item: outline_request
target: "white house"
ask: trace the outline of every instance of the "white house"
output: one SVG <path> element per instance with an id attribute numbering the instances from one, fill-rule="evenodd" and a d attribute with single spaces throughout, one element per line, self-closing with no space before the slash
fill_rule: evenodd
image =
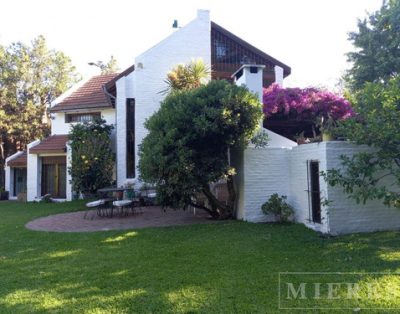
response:
<path id="1" fill-rule="evenodd" d="M 138 147 L 146 134 L 144 123 L 158 108 L 164 96 L 159 92 L 165 89 L 164 79 L 169 71 L 178 64 L 200 58 L 213 69 L 210 79 L 226 79 L 247 87 L 261 97 L 263 88 L 274 82 L 281 84 L 291 71 L 290 67 L 256 48 L 210 20 L 209 11 L 199 10 L 196 18 L 186 26 L 176 30 L 168 37 L 135 58 L 135 64 L 119 74 L 99 75 L 78 84 L 54 101 L 50 109 L 53 118 L 51 136 L 43 140 L 30 143 L 25 152 L 19 152 L 6 159 L 6 188 L 10 193 L 10 199 L 16 199 L 19 193 L 26 191 L 28 202 L 47 194 L 62 200 L 71 200 L 73 196 L 68 173 L 70 154 L 68 143 L 68 134 L 71 124 L 90 120 L 100 115 L 115 128 L 112 138 L 113 148 L 116 153 L 115 178 L 118 186 L 138 179 Z M 231 160 L 237 169 L 236 185 L 239 197 L 237 218 L 253 222 L 265 221 L 270 219 L 261 213 L 261 206 L 274 192 L 288 196 L 288 201 L 295 209 L 295 220 L 321 232 L 335 234 L 358 231 L 397 229 L 400 224 L 400 211 L 384 208 L 379 204 L 358 205 L 346 198 L 341 191 L 328 186 L 320 177 L 319 172 L 339 165 L 339 156 L 343 153 L 352 154 L 361 148 L 342 142 L 328 142 L 300 145 L 282 136 L 268 130 L 270 141 L 267 148 L 250 147 L 244 151 L 234 153 Z M 323 200 L 329 200 L 331 204 L 323 206 Z"/>

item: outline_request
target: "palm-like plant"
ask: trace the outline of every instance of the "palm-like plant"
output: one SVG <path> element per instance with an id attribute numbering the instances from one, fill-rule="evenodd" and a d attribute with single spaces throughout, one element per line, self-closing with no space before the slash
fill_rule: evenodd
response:
<path id="1" fill-rule="evenodd" d="M 168 93 L 180 90 L 187 90 L 197 88 L 205 83 L 210 74 L 210 68 L 206 65 L 202 59 L 196 59 L 187 64 L 182 64 L 178 65 L 167 74 L 165 81 L 167 88 L 161 92 L 167 94 Z"/>

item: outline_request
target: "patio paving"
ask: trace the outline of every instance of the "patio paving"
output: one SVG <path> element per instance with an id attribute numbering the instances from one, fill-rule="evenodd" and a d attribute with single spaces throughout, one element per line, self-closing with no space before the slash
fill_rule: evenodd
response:
<path id="1" fill-rule="evenodd" d="M 36 219 L 27 223 L 25 228 L 38 231 L 65 232 L 88 232 L 114 230 L 137 229 L 151 227 L 158 227 L 184 225 L 210 223 L 214 223 L 205 212 L 197 210 L 195 215 L 192 210 L 176 210 L 170 209 L 164 210 L 156 205 L 149 207 L 143 207 L 143 213 L 132 216 L 107 218 L 105 217 L 100 217 L 96 215 L 96 210 L 82 211 L 58 214 L 53 215 Z"/>

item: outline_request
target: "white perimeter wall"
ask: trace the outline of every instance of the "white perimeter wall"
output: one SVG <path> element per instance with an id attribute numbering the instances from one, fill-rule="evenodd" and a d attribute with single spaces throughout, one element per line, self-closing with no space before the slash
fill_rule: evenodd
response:
<path id="1" fill-rule="evenodd" d="M 317 231 L 333 234 L 340 234 L 358 232 L 368 232 L 382 230 L 400 230 L 400 209 L 385 207 L 381 201 L 369 201 L 365 204 L 358 204 L 347 196 L 340 187 L 330 187 L 321 176 L 320 179 L 321 201 L 330 200 L 329 206 L 321 206 L 322 223 L 312 223 L 310 215 L 308 188 L 308 176 L 307 161 L 312 160 L 319 161 L 319 171 L 335 168 L 341 168 L 340 155 L 346 155 L 350 156 L 358 152 L 368 150 L 365 146 L 360 146 L 345 142 L 337 142 L 333 141 L 301 145 L 290 148 L 249 148 L 244 151 L 242 166 L 238 167 L 238 171 L 244 177 L 237 181 L 240 198 L 238 213 L 238 218 L 253 222 L 261 222 L 271 220 L 271 217 L 266 217 L 261 210 L 261 206 L 274 193 L 288 196 L 288 201 L 295 209 L 295 221 L 303 224 Z"/>
<path id="2" fill-rule="evenodd" d="M 319 162 L 319 171 L 326 171 L 326 146 L 328 142 L 322 142 L 296 146 L 288 153 L 289 157 L 288 161 L 289 173 L 289 184 L 288 203 L 294 207 L 295 211 L 295 221 L 302 223 L 315 230 L 326 233 L 329 230 L 327 212 L 325 207 L 321 206 L 321 224 L 312 222 L 311 209 L 309 208 L 308 177 L 307 161 L 314 160 Z M 320 179 L 320 193 L 322 200 L 327 199 L 327 192 L 328 186 L 321 176 Z"/>
<path id="3" fill-rule="evenodd" d="M 358 204 L 352 199 L 345 195 L 340 187 L 329 187 L 328 196 L 332 202 L 329 206 L 329 217 L 330 233 L 334 234 L 338 234 L 358 232 L 369 232 L 381 230 L 396 230 L 400 229 L 400 209 L 385 207 L 381 201 L 369 201 L 365 204 Z M 326 149 L 327 159 L 327 168 L 341 168 L 340 155 L 346 155 L 350 156 L 358 152 L 368 150 L 366 147 L 354 145 L 354 144 L 342 142 L 328 142 Z"/>

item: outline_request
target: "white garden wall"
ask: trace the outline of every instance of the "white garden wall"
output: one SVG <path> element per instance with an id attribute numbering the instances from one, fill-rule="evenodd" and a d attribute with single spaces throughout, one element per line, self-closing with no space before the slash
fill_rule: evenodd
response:
<path id="1" fill-rule="evenodd" d="M 243 166 L 237 168 L 243 178 L 237 182 L 242 204 L 239 203 L 238 218 L 253 222 L 267 221 L 269 217 L 264 216 L 261 210 L 261 205 L 269 198 L 271 194 L 276 193 L 288 196 L 288 203 L 292 205 L 295 211 L 295 221 L 303 224 L 317 231 L 334 235 L 339 234 L 358 232 L 368 232 L 382 230 L 400 230 L 400 209 L 385 207 L 381 201 L 369 201 L 365 204 L 358 204 L 346 195 L 340 187 L 329 186 L 321 176 L 320 185 L 321 201 L 330 200 L 329 206 L 321 206 L 321 213 L 322 219 L 321 223 L 312 223 L 309 205 L 307 161 L 314 160 L 319 162 L 319 171 L 335 168 L 341 168 L 340 155 L 352 155 L 358 152 L 368 150 L 366 146 L 360 146 L 345 142 L 332 142 L 307 144 L 289 148 L 249 148 L 244 151 L 243 160 Z"/>
<path id="2" fill-rule="evenodd" d="M 328 233 L 328 219 L 326 209 L 321 206 L 321 224 L 312 222 L 312 219 L 309 206 L 308 179 L 308 174 L 307 161 L 314 160 L 319 162 L 319 171 L 326 171 L 326 148 L 327 142 L 322 142 L 296 146 L 288 152 L 289 158 L 289 184 L 288 203 L 294 207 L 295 211 L 295 221 L 302 223 L 317 231 Z M 320 188 L 321 198 L 326 200 L 328 187 L 326 183 L 320 176 Z"/>
<path id="3" fill-rule="evenodd" d="M 328 192 L 328 197 L 332 202 L 329 206 L 329 225 L 331 234 L 338 234 L 358 232 L 369 232 L 381 230 L 400 230 L 400 209 L 385 207 L 381 201 L 369 201 L 365 204 L 358 204 L 352 199 L 345 195 L 340 187 L 329 187 Z M 358 152 L 368 150 L 366 147 L 356 145 L 344 142 L 328 142 L 326 147 L 327 165 L 328 169 L 341 167 L 340 156 L 345 155 L 350 156 Z"/>

